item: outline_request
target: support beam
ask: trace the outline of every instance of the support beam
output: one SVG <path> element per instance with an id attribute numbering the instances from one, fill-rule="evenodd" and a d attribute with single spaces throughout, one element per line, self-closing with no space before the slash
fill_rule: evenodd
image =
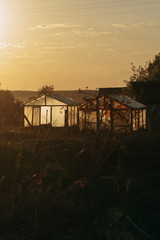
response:
<path id="1" fill-rule="evenodd" d="M 45 93 L 45 107 L 47 104 L 47 98 L 46 100 L 47 97 Z"/>
<path id="2" fill-rule="evenodd" d="M 32 125 L 25 114 L 24 113 L 24 118 L 27 122 L 30 127 L 32 126 Z"/>
<path id="3" fill-rule="evenodd" d="M 142 108 L 142 126 L 144 129 L 144 115 L 143 117 L 144 112 Z"/>
<path id="4" fill-rule="evenodd" d="M 32 105 L 32 127 L 33 125 L 34 113 L 34 107 Z"/>
<path id="5" fill-rule="evenodd" d="M 100 127 L 99 116 L 99 97 L 97 97 L 96 102 L 96 110 L 97 124 L 97 130 L 98 132 Z"/>
<path id="6" fill-rule="evenodd" d="M 77 125 L 79 129 L 80 120 L 79 122 L 79 108 L 77 106 Z"/>
<path id="7" fill-rule="evenodd" d="M 131 108 L 131 116 L 130 114 L 131 120 L 131 128 L 133 131 L 133 113 Z"/>
<path id="8" fill-rule="evenodd" d="M 52 107 L 50 107 L 50 123 L 52 127 Z"/>
<path id="9" fill-rule="evenodd" d="M 140 116 L 140 111 L 138 109 L 138 131 L 140 127 L 140 117 L 139 114 Z"/>
<path id="10" fill-rule="evenodd" d="M 86 110 L 85 108 L 85 129 L 86 131 L 87 121 L 87 117 L 86 114 L 87 116 Z"/>
<path id="11" fill-rule="evenodd" d="M 68 127 L 68 105 L 67 108 L 65 111 L 65 127 Z"/>
<path id="12" fill-rule="evenodd" d="M 40 106 L 39 115 L 39 125 L 41 125 L 41 108 Z"/>
<path id="13" fill-rule="evenodd" d="M 113 124 L 114 126 L 114 121 L 113 110 L 113 101 L 110 97 L 110 107 L 109 105 L 110 109 L 110 113 L 111 123 L 111 131 L 113 134 L 114 128 Z"/>

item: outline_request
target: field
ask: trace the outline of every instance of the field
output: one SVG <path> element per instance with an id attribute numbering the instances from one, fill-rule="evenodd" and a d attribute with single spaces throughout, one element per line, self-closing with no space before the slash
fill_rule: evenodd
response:
<path id="1" fill-rule="evenodd" d="M 45 239 L 66 240 L 132 240 L 159 239 L 160 235 L 159 231 L 160 227 L 160 172 L 160 135 L 146 132 L 135 133 L 131 135 L 116 135 L 112 136 L 105 132 L 97 134 L 90 133 L 86 134 L 79 133 L 72 130 L 68 131 L 63 129 L 39 128 L 26 129 L 23 128 L 14 130 L 0 130 L 0 240 L 41 240 Z"/>

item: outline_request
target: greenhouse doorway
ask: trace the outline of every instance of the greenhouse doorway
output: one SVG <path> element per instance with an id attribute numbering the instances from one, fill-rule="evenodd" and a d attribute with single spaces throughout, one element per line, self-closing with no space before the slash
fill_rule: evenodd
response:
<path id="1" fill-rule="evenodd" d="M 46 107 L 41 107 L 41 124 L 46 124 L 44 125 L 48 124 L 51 124 L 51 107 L 49 106 L 50 107 L 44 106 Z"/>

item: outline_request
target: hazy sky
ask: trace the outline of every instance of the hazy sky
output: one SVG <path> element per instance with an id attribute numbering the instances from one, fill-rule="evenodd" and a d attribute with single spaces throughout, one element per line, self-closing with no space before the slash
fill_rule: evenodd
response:
<path id="1" fill-rule="evenodd" d="M 56 90 L 64 89 L 68 90 L 71 89 L 86 88 L 93 89 L 102 87 L 124 86 L 124 80 L 128 80 L 131 75 L 131 62 L 138 66 L 140 64 L 144 65 L 146 61 L 153 60 L 154 56 L 160 52 L 160 0 L 57 0 L 0 0 L 0 80 L 3 89 L 16 90 L 20 89 L 31 90 L 37 90 L 43 85 L 54 85 Z"/>

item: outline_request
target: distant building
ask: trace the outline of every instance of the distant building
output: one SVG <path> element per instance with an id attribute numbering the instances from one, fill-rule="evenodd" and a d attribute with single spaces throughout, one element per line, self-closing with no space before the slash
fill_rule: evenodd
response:
<path id="1" fill-rule="evenodd" d="M 59 94 L 55 94 L 53 95 L 43 95 L 29 101 L 25 104 L 24 105 L 24 126 L 26 127 L 31 126 L 50 125 L 53 127 L 77 126 L 77 118 L 78 114 L 77 113 L 78 105 L 73 99 L 66 97 L 63 96 Z"/>

